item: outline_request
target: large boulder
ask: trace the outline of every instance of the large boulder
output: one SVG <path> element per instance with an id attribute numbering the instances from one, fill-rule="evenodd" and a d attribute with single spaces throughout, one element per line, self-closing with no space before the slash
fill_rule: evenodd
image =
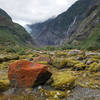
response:
<path id="1" fill-rule="evenodd" d="M 44 84 L 51 76 L 51 73 L 46 65 L 41 64 L 37 64 L 26 60 L 21 60 L 17 61 L 13 63 L 9 66 L 8 76 L 12 86 L 15 87 L 27 88 L 28 87 L 35 87 L 35 86 Z"/>

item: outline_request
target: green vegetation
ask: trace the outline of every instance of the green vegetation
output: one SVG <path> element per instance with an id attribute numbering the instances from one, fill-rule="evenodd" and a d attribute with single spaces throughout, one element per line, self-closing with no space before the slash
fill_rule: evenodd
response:
<path id="1" fill-rule="evenodd" d="M 31 37 L 25 30 L 24 31 L 22 27 L 22 30 L 20 25 L 20 27 L 18 25 L 19 29 L 18 29 L 15 27 L 12 28 L 14 29 L 6 28 L 0 28 L 0 45 L 7 46 L 13 46 L 13 47 L 18 45 L 19 46 L 24 46 L 22 47 L 28 46 L 26 47 L 32 46 L 32 44 L 30 41 L 30 45 L 28 44 L 29 40 L 29 38 L 31 42 Z M 16 23 L 15 25 L 17 25 Z M 35 43 L 34 44 L 35 46 Z"/>
<path id="2" fill-rule="evenodd" d="M 81 41 L 80 46 L 81 50 L 82 49 L 95 50 L 100 49 L 100 24 L 96 26 L 93 30 L 89 36 L 89 38 L 88 36 L 85 40 Z"/>
<path id="3" fill-rule="evenodd" d="M 1 48 L 6 49 L 4 48 L 8 49 L 8 52 L 17 52 L 13 49 L 20 48 L 32 48 L 36 46 L 36 43 L 32 37 L 27 33 L 23 27 L 16 23 L 13 23 L 11 18 L 10 17 L 6 12 L 1 9 L 0 10 L 0 49 L 3 49 Z"/>
<path id="4" fill-rule="evenodd" d="M 100 53 L 95 51 L 96 52 L 91 51 L 79 50 L 71 50 L 45 51 L 38 51 L 34 50 L 34 51 L 27 49 L 25 49 L 25 54 L 20 54 L 16 56 L 14 52 L 6 52 L 0 56 L 2 61 L 1 63 L 0 61 L 0 90 L 2 90 L 1 92 L 8 90 L 10 88 L 10 84 L 8 80 L 8 76 L 7 72 L 9 64 L 17 60 L 26 59 L 30 60 L 30 58 L 33 62 L 34 57 L 36 57 L 38 58 L 37 63 L 42 64 L 44 64 L 49 67 L 48 68 L 52 74 L 51 78 L 47 81 L 47 83 L 43 85 L 43 87 L 40 86 L 35 88 L 36 89 L 27 89 L 23 90 L 22 88 L 22 95 L 21 95 L 18 90 L 19 95 L 17 97 L 12 95 L 11 97 L 9 94 L 9 98 L 12 100 L 18 100 L 16 99 L 25 100 L 23 99 L 27 100 L 29 99 L 31 100 L 31 97 L 35 99 L 33 100 L 41 100 L 43 97 L 43 100 L 48 99 L 53 100 L 57 100 L 66 99 L 72 95 L 76 95 L 72 93 L 78 88 L 79 88 L 79 91 L 77 93 L 81 90 L 81 86 L 83 88 L 95 89 L 93 91 L 98 89 L 99 91 L 100 87 Z M 1 100 L 5 100 L 8 98 L 4 95 L 5 96 L 1 95 L 0 96 L 3 99 Z M 44 59 L 44 57 L 50 57 L 50 63 L 48 63 L 47 59 Z M 20 50 L 21 51 L 20 48 L 18 52 L 17 50 L 17 54 Z M 19 59 L 15 59 L 18 57 L 19 57 Z M 41 57 L 42 57 L 42 59 L 38 59 Z M 23 95 L 24 93 L 24 97 Z M 23 51 L 23 48 L 22 50 Z"/>
<path id="5" fill-rule="evenodd" d="M 23 27 L 15 23 L 13 23 L 8 15 L 4 13 L 2 14 L 1 12 L 0 18 L 4 17 L 8 19 L 1 20 L 3 21 L 0 24 L 0 92 L 7 91 L 10 87 L 11 89 L 10 83 L 8 79 L 8 75 L 7 73 L 9 64 L 10 64 L 15 61 L 25 59 L 32 61 L 37 58 L 36 62 L 35 63 L 47 65 L 48 69 L 52 74 L 51 78 L 48 80 L 46 84 L 44 84 L 43 88 L 39 87 L 38 88 L 38 92 L 40 92 L 40 94 L 34 94 L 34 89 L 26 90 L 22 92 L 25 96 L 21 96 L 15 97 L 17 96 L 12 96 L 11 95 L 10 100 L 19 100 L 17 99 L 24 100 L 38 100 L 37 97 L 41 96 L 44 100 L 48 99 L 53 100 L 61 100 L 62 98 L 67 99 L 70 94 L 73 95 L 73 93 L 78 87 L 80 90 L 79 86 L 83 88 L 87 88 L 98 89 L 100 90 L 100 52 L 95 51 L 100 49 L 100 23 L 96 23 L 95 27 L 94 25 L 93 27 L 95 21 L 99 21 L 96 19 L 100 18 L 100 16 L 98 12 L 100 8 L 99 8 L 95 10 L 96 15 L 97 16 L 92 19 L 94 20 L 89 20 L 91 16 L 92 15 L 90 14 L 95 12 L 93 11 L 84 19 L 80 25 L 80 26 L 83 25 L 88 21 L 92 23 L 89 23 L 86 28 L 80 27 L 84 29 L 82 29 L 83 34 L 77 33 L 72 37 L 74 37 L 75 36 L 74 40 L 68 41 L 68 44 L 64 44 L 63 46 L 47 46 L 35 49 L 34 51 L 32 47 L 35 45 L 35 42 L 31 37 L 25 30 Z M 85 12 L 88 5 L 87 4 L 85 5 L 84 3 L 83 8 L 85 9 L 78 8 L 75 10 L 81 10 L 77 12 L 77 14 L 82 14 L 80 13 Z M 87 32 L 90 33 L 84 37 L 84 36 L 87 31 L 87 29 L 91 29 L 92 30 Z M 4 96 L 5 97 L 1 96 L 0 97 L 3 100 L 9 99 Z M 85 50 L 75 50 L 77 49 L 75 48 L 82 49 L 87 49 Z M 71 13 L 73 14 L 69 16 L 73 16 L 76 14 L 75 13 Z M 77 1 L 77 6 L 81 5 Z M 87 50 L 95 50 L 93 51 L 85 51 Z M 41 57 L 40 61 L 38 58 Z M 83 39 L 78 39 L 81 37 Z M 80 36 L 77 40 L 77 37 Z M 81 2 L 86 1 L 84 0 Z M 86 2 L 89 3 L 90 1 Z M 74 5 L 73 8 L 75 7 L 76 8 Z M 63 25 L 65 25 L 64 22 Z M 61 36 L 61 35 L 62 34 L 58 35 Z M 37 92 L 36 89 L 35 92 Z M 76 88 L 76 89 L 72 89 L 75 88 Z"/>
<path id="6" fill-rule="evenodd" d="M 75 77 L 69 73 L 65 71 L 66 72 L 58 72 L 53 75 L 52 78 L 53 81 L 52 86 L 57 89 L 61 89 L 62 90 L 67 88 L 67 89 L 71 88 L 70 89 L 74 87 L 75 83 L 74 85 L 75 81 Z"/>
<path id="7" fill-rule="evenodd" d="M 54 99 L 58 100 L 68 95 L 65 93 L 65 92 L 57 90 L 51 91 L 45 90 L 41 88 L 40 91 L 42 93 L 51 100 L 53 99 Z M 52 99 L 51 99 L 51 98 L 52 98 Z"/>
<path id="8" fill-rule="evenodd" d="M 62 47 L 68 49 L 75 49 L 75 48 L 79 49 L 94 50 L 99 50 L 100 48 L 100 23 L 98 19 L 100 18 L 100 14 L 99 16 L 100 12 L 99 13 L 100 9 L 100 4 L 97 5 L 95 9 L 91 11 L 92 7 L 89 11 L 88 9 L 88 12 L 86 12 L 90 14 L 88 16 L 84 16 L 86 17 L 81 21 L 80 22 L 77 28 L 71 37 L 71 39 L 66 41 Z"/>

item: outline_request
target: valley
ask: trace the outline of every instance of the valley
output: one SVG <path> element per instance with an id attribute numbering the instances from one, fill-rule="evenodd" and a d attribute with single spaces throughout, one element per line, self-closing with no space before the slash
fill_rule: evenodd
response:
<path id="1" fill-rule="evenodd" d="M 12 19 L 7 13 L 7 12 L 0 8 L 0 100 L 100 100 L 100 0 L 78 0 L 66 11 L 62 13 L 56 17 L 51 18 L 46 21 L 33 24 L 28 24 L 27 27 L 30 31 L 30 33 L 27 32 L 24 27 L 12 21 Z"/>

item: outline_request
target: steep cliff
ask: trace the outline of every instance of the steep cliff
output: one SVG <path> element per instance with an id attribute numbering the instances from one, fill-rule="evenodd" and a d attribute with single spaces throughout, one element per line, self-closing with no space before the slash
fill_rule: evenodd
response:
<path id="1" fill-rule="evenodd" d="M 90 8 L 87 13 L 84 19 L 79 23 L 77 28 L 74 30 L 73 34 L 70 38 L 69 40 L 64 40 L 66 41 L 65 44 L 67 47 L 68 45 L 68 44 L 74 48 L 87 49 L 91 50 L 95 50 L 100 49 L 100 5 L 99 3 L 95 5 Z M 72 28 L 73 30 L 74 25 Z"/>

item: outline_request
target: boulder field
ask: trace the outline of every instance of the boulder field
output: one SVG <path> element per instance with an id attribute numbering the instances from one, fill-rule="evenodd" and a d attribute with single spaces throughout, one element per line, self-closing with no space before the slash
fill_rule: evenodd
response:
<path id="1" fill-rule="evenodd" d="M 14 89 L 14 96 L 12 92 L 11 95 L 8 95 L 10 100 L 47 100 L 45 99 L 54 100 L 100 100 L 100 53 L 99 51 L 95 51 L 75 50 L 65 50 L 63 51 L 35 51 L 22 55 L 18 55 L 20 59 L 16 60 L 17 59 L 9 60 L 2 60 L 4 61 L 0 63 L 0 92 L 3 93 L 8 92 Z M 4 94 L 3 96 L 1 93 L 0 98 L 1 100 L 5 100 L 9 98 Z M 16 97 L 15 94 L 19 94 Z M 2 56 L 0 56 L 4 58 L 6 57 Z M 12 57 L 13 59 L 13 55 L 11 55 Z M 94 98 L 96 99 L 91 99 Z"/>

